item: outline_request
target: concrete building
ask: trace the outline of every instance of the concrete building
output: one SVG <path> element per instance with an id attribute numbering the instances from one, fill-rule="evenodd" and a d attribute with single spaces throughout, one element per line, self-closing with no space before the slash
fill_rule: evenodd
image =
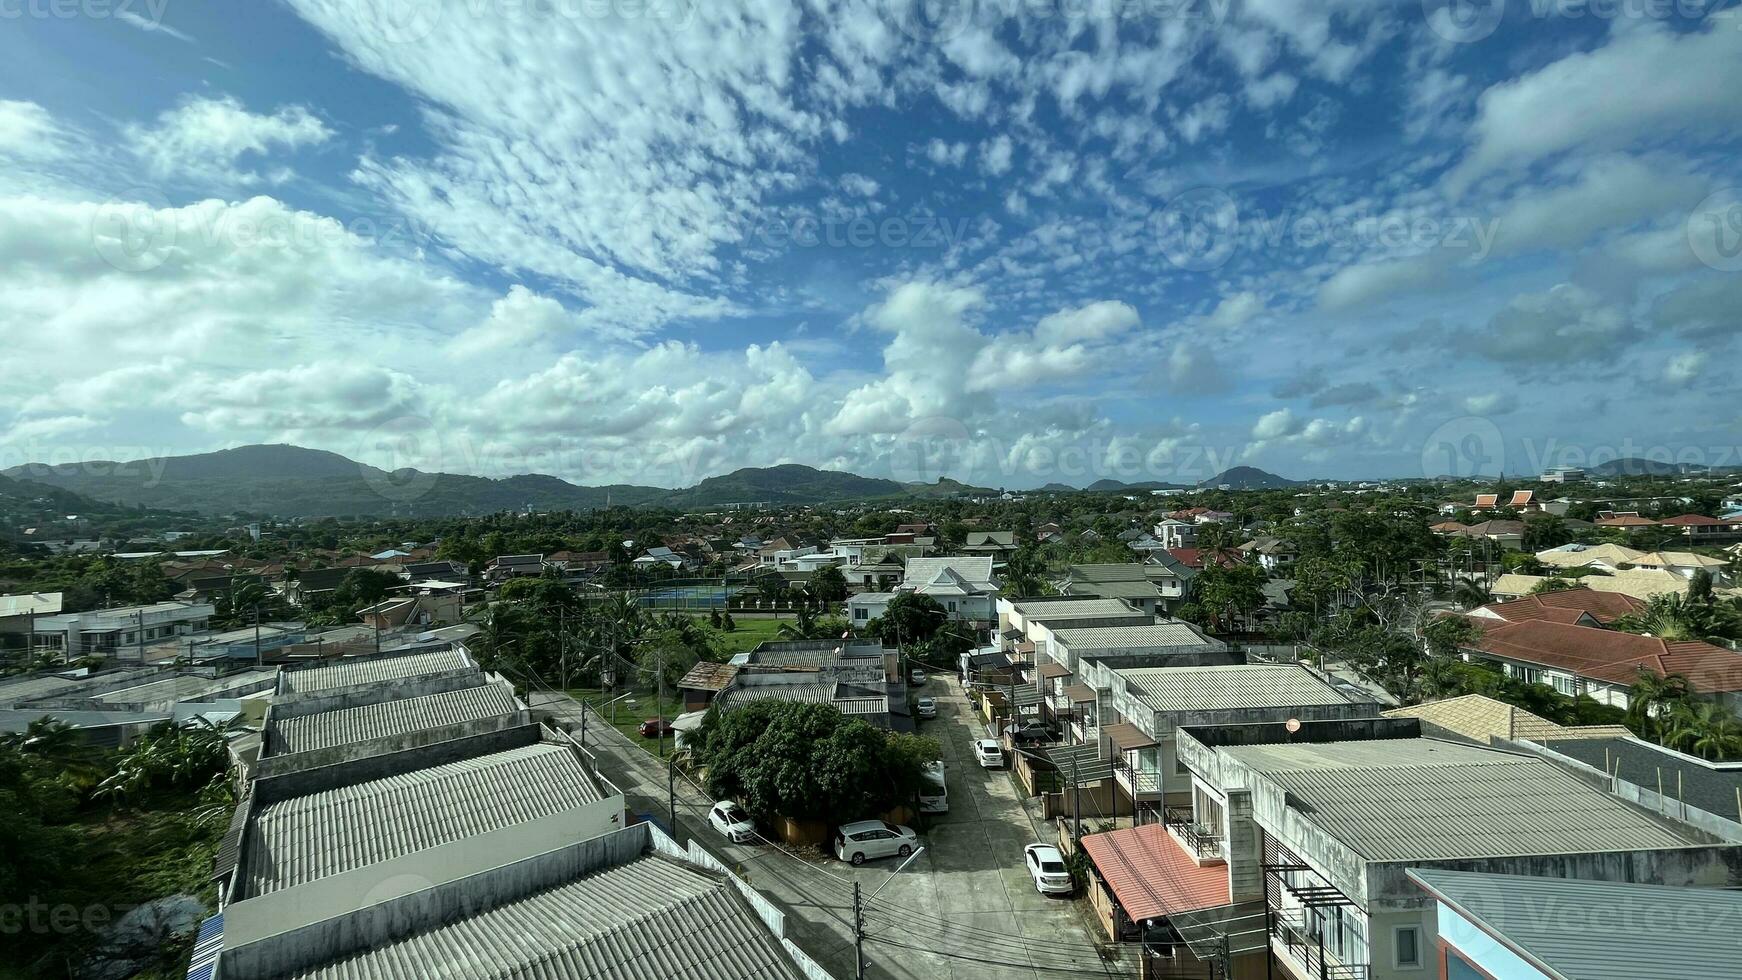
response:
<path id="1" fill-rule="evenodd" d="M 1048 648 L 1055 629 L 1148 625 L 1155 622 L 1156 616 L 1144 612 L 1122 599 L 1058 596 L 997 600 L 997 633 L 991 641 L 1038 660 L 1055 659 Z"/>
<path id="2" fill-rule="evenodd" d="M 1094 598 L 1121 599 L 1144 613 L 1159 614 L 1171 610 L 1185 595 L 1185 582 L 1160 566 L 1132 562 L 1071 565 L 1063 579 L 1056 584 L 1060 595 Z"/>
<path id="3" fill-rule="evenodd" d="M 37 618 L 58 614 L 62 611 L 63 594 L 59 592 L 14 595 L 0 595 L 0 635 L 0 649 L 16 644 L 21 647 L 33 632 Z"/>
<path id="4" fill-rule="evenodd" d="M 215 611 L 212 605 L 205 603 L 162 602 L 154 604 L 34 617 L 33 639 L 34 645 L 65 652 L 69 656 L 97 655 L 114 657 L 119 660 L 136 659 L 142 648 L 164 640 L 203 631 Z"/>
<path id="5" fill-rule="evenodd" d="M 1000 586 L 993 574 L 993 558 L 989 556 L 962 556 L 943 558 L 911 558 L 907 562 L 903 579 L 895 592 L 923 594 L 937 601 L 952 621 L 989 622 L 995 615 L 995 604 Z"/>
<path id="6" fill-rule="evenodd" d="M 1235 947 L 1236 976 L 1263 976 L 1269 951 L 1275 975 L 1314 980 L 1327 976 L 1358 976 L 1389 980 L 1421 976 L 1440 940 L 1434 904 L 1409 875 L 1412 868 L 1685 886 L 1727 886 L 1742 882 L 1742 848 L 1691 825 L 1635 806 L 1559 766 L 1527 754 L 1420 736 L 1420 725 L 1411 718 L 1189 728 L 1179 735 L 1179 756 L 1192 781 L 1191 826 L 1203 833 L 1194 838 L 1170 824 L 1167 837 L 1194 867 L 1223 867 L 1227 902 L 1212 909 L 1165 910 L 1147 922 L 1114 921 L 1128 932 L 1170 939 L 1176 952 L 1200 963 Z M 1102 873 L 1097 879 L 1116 905 L 1139 902 Z"/>

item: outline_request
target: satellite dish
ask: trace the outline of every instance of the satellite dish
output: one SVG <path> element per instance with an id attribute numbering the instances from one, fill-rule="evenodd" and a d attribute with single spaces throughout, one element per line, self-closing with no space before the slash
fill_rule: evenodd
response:
<path id="1" fill-rule="evenodd" d="M 1285 723 L 1285 729 L 1291 734 L 1298 733 L 1302 726 L 1298 718 L 1289 718 Z"/>

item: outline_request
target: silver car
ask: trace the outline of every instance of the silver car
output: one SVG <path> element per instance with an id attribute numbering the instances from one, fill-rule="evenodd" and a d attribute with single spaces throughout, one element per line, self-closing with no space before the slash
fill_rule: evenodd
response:
<path id="1" fill-rule="evenodd" d="M 892 825 L 880 820 L 865 820 L 842 825 L 837 832 L 834 844 L 836 858 L 858 865 L 869 859 L 909 856 L 917 847 L 917 835 L 911 828 L 900 825 Z"/>

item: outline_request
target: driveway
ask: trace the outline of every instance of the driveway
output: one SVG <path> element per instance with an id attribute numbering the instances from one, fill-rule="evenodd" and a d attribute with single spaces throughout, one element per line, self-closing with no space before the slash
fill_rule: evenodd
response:
<path id="1" fill-rule="evenodd" d="M 867 977 L 921 980 L 989 978 L 1130 977 L 1136 963 L 1107 960 L 1083 901 L 1038 895 L 1023 866 L 1022 847 L 1038 840 L 1052 841 L 1050 827 L 1030 817 L 1008 770 L 983 771 L 972 757 L 971 742 L 985 733 L 953 678 L 935 677 L 919 693 L 938 699 L 939 718 L 922 722 L 922 733 L 937 737 L 942 747 L 951 809 L 948 814 L 930 815 L 917 827 L 926 850 L 897 875 L 898 859 L 874 861 L 857 868 L 811 849 L 730 844 L 705 825 L 710 801 L 701 790 L 678 778 L 678 837 L 696 839 L 787 911 L 792 938 L 837 978 L 853 978 L 852 885 L 857 883 L 865 900 Z M 666 772 L 656 759 L 595 719 L 588 724 L 587 746 L 595 752 L 601 771 L 625 792 L 632 809 L 666 819 Z M 538 703 L 539 710 L 557 709 L 572 721 L 580 707 Z"/>

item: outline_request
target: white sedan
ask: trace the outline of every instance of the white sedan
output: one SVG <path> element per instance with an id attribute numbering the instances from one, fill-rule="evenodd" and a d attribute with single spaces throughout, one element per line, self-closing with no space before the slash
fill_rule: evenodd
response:
<path id="1" fill-rule="evenodd" d="M 754 823 L 742 807 L 730 800 L 724 800 L 715 804 L 710 810 L 708 819 L 714 829 L 735 843 L 748 843 L 757 840 L 757 835 Z"/>
<path id="2" fill-rule="evenodd" d="M 984 768 L 990 769 L 1002 767 L 1004 763 L 1004 754 L 1002 746 L 996 739 L 979 739 L 974 742 L 974 751 L 978 762 Z"/>
<path id="3" fill-rule="evenodd" d="M 1056 846 L 1044 844 L 1033 844 L 1025 847 L 1025 864 L 1039 893 L 1051 895 L 1069 895 L 1073 889 L 1073 881 L 1062 854 Z"/>

